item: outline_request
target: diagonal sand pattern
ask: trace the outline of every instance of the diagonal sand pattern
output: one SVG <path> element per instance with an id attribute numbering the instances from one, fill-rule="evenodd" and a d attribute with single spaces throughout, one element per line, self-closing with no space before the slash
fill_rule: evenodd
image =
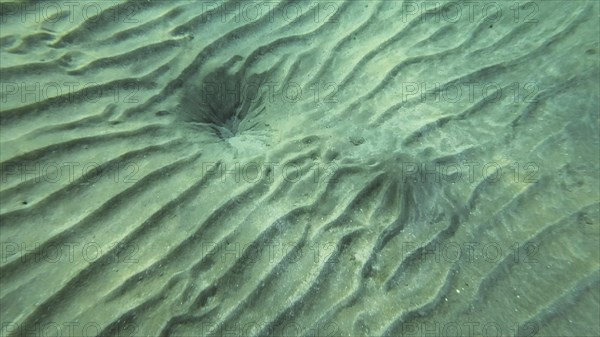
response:
<path id="1" fill-rule="evenodd" d="M 31 334 L 146 336 L 305 335 L 318 336 L 483 335 L 592 336 L 600 335 L 600 243 L 598 3 L 594 1 L 473 2 L 343 1 L 314 3 L 294 1 L 194 1 L 71 2 L 2 2 L 1 54 L 2 100 L 0 127 L 2 178 L 0 213 L 2 256 L 0 267 L 0 312 L 3 336 Z"/>

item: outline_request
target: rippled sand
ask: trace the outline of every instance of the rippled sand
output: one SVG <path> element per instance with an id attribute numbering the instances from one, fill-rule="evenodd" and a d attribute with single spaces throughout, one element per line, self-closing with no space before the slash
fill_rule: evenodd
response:
<path id="1" fill-rule="evenodd" d="M 2 101 L 0 132 L 2 173 L 0 228 L 2 255 L 0 267 L 1 335 L 206 336 L 478 336 L 600 336 L 600 246 L 598 1 L 470 2 L 358 1 L 310 2 L 164 1 L 86 2 L 2 2 L 0 38 Z"/>

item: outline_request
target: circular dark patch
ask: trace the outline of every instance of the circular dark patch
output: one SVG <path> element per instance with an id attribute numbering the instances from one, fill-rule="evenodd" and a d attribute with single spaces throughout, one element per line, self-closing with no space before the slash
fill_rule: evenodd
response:
<path id="1" fill-rule="evenodd" d="M 181 117 L 185 123 L 211 132 L 221 140 L 229 139 L 245 131 L 254 129 L 260 124 L 253 119 L 263 112 L 265 108 L 262 104 L 263 99 L 260 94 L 248 94 L 248 88 L 262 85 L 261 76 L 255 75 L 247 79 L 243 69 L 230 74 L 230 69 L 241 60 L 240 56 L 235 56 L 223 65 L 207 75 L 198 82 L 190 83 L 184 86 L 184 90 L 180 101 Z"/>

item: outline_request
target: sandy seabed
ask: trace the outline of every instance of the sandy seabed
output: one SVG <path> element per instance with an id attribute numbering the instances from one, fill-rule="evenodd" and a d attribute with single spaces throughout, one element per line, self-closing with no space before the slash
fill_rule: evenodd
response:
<path id="1" fill-rule="evenodd" d="M 328 1 L 4 1 L 0 2 L 1 109 L 0 114 L 1 177 L 0 200 L 0 336 L 600 336 L 599 36 L 598 1 Z"/>

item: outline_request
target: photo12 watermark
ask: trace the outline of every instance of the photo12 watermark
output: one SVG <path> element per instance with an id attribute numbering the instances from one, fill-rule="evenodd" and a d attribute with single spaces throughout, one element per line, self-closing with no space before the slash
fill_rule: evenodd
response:
<path id="1" fill-rule="evenodd" d="M 106 164 L 102 164 L 94 162 L 83 162 L 67 161 L 63 162 L 55 161 L 39 161 L 37 162 L 20 162 L 4 163 L 0 164 L 0 178 L 2 183 L 13 181 L 23 182 L 30 181 L 37 183 L 71 183 L 80 180 L 90 183 L 95 183 L 104 178 L 115 183 L 126 183 L 130 184 L 138 182 L 139 165 L 134 162 L 117 162 Z"/>
<path id="2" fill-rule="evenodd" d="M 415 242 L 410 242 L 404 241 L 401 246 L 401 254 L 400 259 L 404 260 L 410 257 L 407 261 L 411 264 L 415 265 L 426 262 L 443 263 L 443 264 L 460 262 L 465 263 L 486 263 L 495 264 L 505 259 L 511 259 L 514 263 L 531 264 L 536 264 L 540 262 L 538 254 L 539 250 L 539 245 L 535 242 L 530 241 L 522 243 L 515 242 L 508 246 L 499 242 L 489 241 L 485 242 L 479 241 L 464 242 L 454 241 L 424 245 L 419 244 Z"/>
<path id="3" fill-rule="evenodd" d="M 433 320 L 418 323 L 408 322 L 403 322 L 395 329 L 404 337 L 503 337 L 508 336 L 513 337 L 533 337 L 537 336 L 540 330 L 540 326 L 535 323 L 503 322 L 490 320 L 483 321 L 475 320 L 453 321 L 437 321 Z"/>
<path id="4" fill-rule="evenodd" d="M 331 183 L 338 181 L 333 177 L 339 166 L 333 162 L 326 164 L 312 163 L 308 165 L 301 165 L 291 162 L 284 163 L 274 162 L 237 162 L 225 164 L 224 163 L 218 164 L 215 162 L 203 162 L 201 166 L 201 175 L 206 179 L 217 179 L 221 182 L 233 181 L 238 182 L 255 183 L 261 181 L 272 182 L 279 179 L 282 179 L 287 182 L 297 182 L 308 176 L 312 182 L 317 183 L 323 181 Z"/>
<path id="5" fill-rule="evenodd" d="M 143 3 L 113 1 L 109 0 L 103 1 L 75 1 L 67 0 L 65 1 L 6 1 L 0 2 L 0 23 L 16 22 L 23 23 L 50 23 L 54 24 L 63 23 L 73 23 L 86 21 L 91 22 L 107 22 L 133 24 L 139 23 L 138 14 L 140 11 L 140 7 Z"/>
<path id="6" fill-rule="evenodd" d="M 32 104 L 47 101 L 54 103 L 71 103 L 79 101 L 94 103 L 107 99 L 107 103 L 139 103 L 140 99 L 137 95 L 140 89 L 140 84 L 135 81 L 129 81 L 109 86 L 104 85 L 94 82 L 79 82 L 75 81 L 61 82 L 54 81 L 46 82 L 4 81 L 0 83 L 0 101 L 4 104 L 9 103 L 13 105 L 22 104 Z"/>
<path id="7" fill-rule="evenodd" d="M 302 17 L 310 18 L 315 23 L 338 23 L 339 17 L 335 15 L 338 11 L 341 3 L 337 1 L 304 2 L 248 1 L 230 1 L 222 3 L 214 1 L 199 1 L 195 4 L 203 12 L 202 23 L 213 22 L 225 23 L 229 22 L 236 23 L 249 23 L 264 20 L 269 23 L 281 22 L 282 23 L 290 23 L 295 21 Z"/>
<path id="8" fill-rule="evenodd" d="M 99 322 L 83 322 L 78 320 L 65 322 L 52 321 L 43 323 L 37 322 L 26 326 L 16 322 L 2 321 L 2 328 L 0 331 L 0 337 L 8 336 L 23 337 L 85 337 L 100 336 L 105 328 Z M 111 332 L 113 337 L 134 337 L 139 329 L 134 323 L 124 323 Z"/>
<path id="9" fill-rule="evenodd" d="M 442 182 L 452 183 L 463 182 L 472 183 L 476 181 L 483 181 L 491 183 L 497 182 L 505 178 L 511 179 L 513 183 L 535 183 L 539 178 L 540 166 L 534 162 L 514 162 L 507 165 L 502 165 L 498 162 L 460 161 L 462 162 L 438 163 L 429 163 L 401 162 L 397 164 L 400 169 L 400 173 L 402 181 L 408 181 L 424 183 L 431 182 L 439 183 Z"/>
<path id="10" fill-rule="evenodd" d="M 196 336 L 201 337 L 235 337 L 258 336 L 278 337 L 301 336 L 324 337 L 342 337 L 338 323 L 331 322 L 320 324 L 314 324 L 310 326 L 293 320 L 279 321 L 263 321 L 259 320 L 253 321 L 237 321 L 221 323 L 216 320 L 212 321 L 203 322 Z"/>
<path id="11" fill-rule="evenodd" d="M 248 242 L 240 242 L 236 241 L 228 242 L 214 242 L 206 241 L 201 243 L 201 258 L 210 258 L 224 263 L 229 262 L 234 262 L 239 260 L 248 265 L 260 263 L 273 264 L 283 263 L 292 264 L 297 263 L 304 258 L 309 260 L 316 264 L 328 264 L 341 262 L 336 254 L 339 248 L 337 242 L 327 242 L 304 245 L 300 245 L 300 242 L 288 241 Z"/>
<path id="12" fill-rule="evenodd" d="M 538 23 L 539 7 L 538 3 L 531 1 L 470 1 L 452 1 L 448 2 L 436 1 L 406 1 L 402 2 L 402 9 L 400 18 L 404 23 L 417 19 L 423 22 L 444 23 L 471 22 L 485 22 L 491 24 L 498 22 L 504 18 L 516 23 L 524 23 L 533 24 Z"/>
<path id="13" fill-rule="evenodd" d="M 21 263 L 47 263 L 51 264 L 64 263 L 74 264 L 85 263 L 92 263 L 102 258 L 108 263 L 121 264 L 134 264 L 139 262 L 139 247 L 134 243 L 127 243 L 121 242 L 103 245 L 96 241 L 84 242 L 65 242 L 58 244 L 43 244 L 36 242 L 4 241 L 0 243 L 0 260 L 4 263 L 11 261 L 18 261 Z"/>
<path id="14" fill-rule="evenodd" d="M 539 86 L 534 82 L 524 82 L 526 83 L 513 82 L 506 85 L 494 82 L 480 82 L 452 83 L 448 84 L 436 82 L 402 82 L 399 91 L 402 104 L 411 101 L 417 101 L 421 103 L 428 102 L 436 102 L 452 103 L 465 102 L 472 103 L 476 102 L 478 98 L 493 102 L 497 102 L 506 98 L 510 99 L 514 103 L 533 103 L 537 102 L 536 94 L 540 91 Z"/>
<path id="15" fill-rule="evenodd" d="M 338 84 L 334 82 L 320 82 L 314 83 L 307 87 L 302 87 L 301 84 L 293 81 L 281 82 L 274 81 L 258 82 L 249 81 L 245 82 L 226 83 L 211 81 L 204 81 L 196 88 L 197 96 L 206 102 L 215 101 L 222 102 L 226 102 L 230 101 L 235 102 L 243 101 L 256 102 L 263 100 L 269 103 L 296 103 L 302 101 L 311 100 L 315 103 L 338 103 Z"/>

